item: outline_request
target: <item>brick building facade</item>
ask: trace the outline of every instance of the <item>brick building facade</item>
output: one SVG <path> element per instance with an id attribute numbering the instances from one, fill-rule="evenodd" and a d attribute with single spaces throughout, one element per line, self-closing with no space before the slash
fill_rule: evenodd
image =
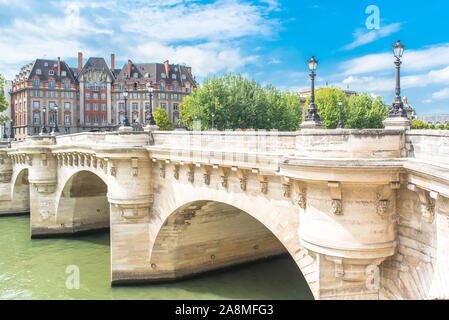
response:
<path id="1" fill-rule="evenodd" d="M 28 135 L 38 134 L 42 126 L 45 108 L 45 123 L 48 128 L 54 126 L 56 121 L 61 132 L 66 133 L 73 133 L 85 131 L 102 131 L 115 130 L 125 119 L 125 98 L 123 94 L 125 90 L 129 93 L 126 102 L 126 109 L 129 121 L 144 124 L 146 118 L 150 112 L 150 102 L 154 113 L 158 106 L 162 106 L 176 127 L 180 118 L 179 107 L 184 98 L 197 86 L 191 68 L 183 65 L 165 63 L 134 63 L 130 60 L 120 69 L 115 69 L 115 54 L 111 55 L 110 67 L 103 58 L 90 57 L 84 65 L 82 53 L 78 53 L 78 65 L 75 69 L 70 67 L 64 61 L 56 60 L 37 59 L 21 68 L 20 72 L 13 81 L 11 93 L 11 108 L 16 139 L 22 139 Z M 147 89 L 148 82 L 153 89 L 152 100 Z"/>

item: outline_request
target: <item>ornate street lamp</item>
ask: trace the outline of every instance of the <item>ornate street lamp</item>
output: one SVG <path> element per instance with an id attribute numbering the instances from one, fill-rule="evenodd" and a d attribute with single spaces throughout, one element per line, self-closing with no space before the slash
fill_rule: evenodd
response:
<path id="1" fill-rule="evenodd" d="M 43 107 L 42 111 L 43 113 L 42 121 L 42 125 L 40 134 L 42 135 L 47 133 L 47 130 L 45 125 L 46 123 L 46 107 Z"/>
<path id="2" fill-rule="evenodd" d="M 401 91 L 400 86 L 400 72 L 401 58 L 403 54 L 404 50 L 404 45 L 400 43 L 400 40 L 397 40 L 396 44 L 392 46 L 394 55 L 395 59 L 396 58 L 395 62 L 396 68 L 396 77 L 395 96 L 394 101 L 389 111 L 389 117 L 407 117 L 407 114 L 403 106 L 403 103 L 400 95 Z"/>
<path id="3" fill-rule="evenodd" d="M 315 94 L 314 85 L 315 73 L 317 66 L 318 61 L 312 56 L 310 60 L 307 61 L 308 65 L 310 71 L 311 87 L 310 101 L 307 115 L 305 116 L 305 120 L 301 127 L 304 128 L 323 128 L 324 126 L 320 119 L 318 114 L 318 110 L 315 105 Z"/>
<path id="4" fill-rule="evenodd" d="M 8 137 L 6 133 L 6 121 L 3 125 L 3 139 L 7 139 Z"/>
<path id="5" fill-rule="evenodd" d="M 127 100 L 128 92 L 126 89 L 123 93 L 124 98 L 125 102 L 125 113 L 124 126 L 126 127 L 130 127 L 129 118 L 128 120 L 127 105 Z"/>
<path id="6" fill-rule="evenodd" d="M 54 109 L 55 111 L 55 126 L 53 132 L 55 133 L 59 133 L 59 130 L 57 122 L 58 122 L 58 107 L 56 104 Z"/>
<path id="7" fill-rule="evenodd" d="M 153 114 L 152 109 L 152 104 L 153 92 L 154 90 L 151 84 L 149 83 L 147 83 L 146 86 L 147 91 L 149 92 L 150 100 L 150 112 L 149 116 L 146 117 L 146 124 L 148 125 L 152 125 L 152 126 L 156 125 Z"/>
<path id="8" fill-rule="evenodd" d="M 214 120 L 215 114 L 213 113 L 211 114 L 212 118 L 212 130 L 214 130 Z"/>
<path id="9" fill-rule="evenodd" d="M 339 118 L 337 126 L 337 129 L 341 129 L 344 128 L 342 121 L 342 102 L 341 98 L 338 102 L 339 108 Z"/>

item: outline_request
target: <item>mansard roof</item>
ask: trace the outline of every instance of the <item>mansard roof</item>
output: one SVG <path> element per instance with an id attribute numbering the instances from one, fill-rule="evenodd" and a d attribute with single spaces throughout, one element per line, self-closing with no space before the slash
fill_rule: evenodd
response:
<path id="1" fill-rule="evenodd" d="M 161 75 L 166 73 L 165 66 L 163 63 L 131 63 L 131 74 L 128 78 L 128 64 L 125 64 L 116 77 L 116 81 L 123 81 L 123 80 L 127 83 L 132 83 L 136 81 L 139 83 L 145 83 L 148 79 L 153 83 L 159 83 L 162 79 L 166 84 L 170 85 L 176 81 L 176 82 L 184 86 L 184 81 L 187 81 L 192 84 L 193 87 L 196 87 L 196 81 L 194 80 L 189 67 L 181 65 L 169 64 L 169 74 L 164 79 Z M 176 74 L 176 79 L 172 79 L 172 74 Z M 182 79 L 182 75 L 186 75 L 186 80 Z M 137 77 L 133 76 L 137 72 Z"/>
<path id="2" fill-rule="evenodd" d="M 115 75 L 114 74 L 109 68 L 109 67 L 103 58 L 94 57 L 90 57 L 84 66 L 83 69 L 78 72 L 78 76 L 84 72 L 86 70 L 92 69 L 101 70 L 105 71 L 110 77 L 113 81 L 115 79 Z"/>
<path id="3" fill-rule="evenodd" d="M 72 81 L 70 82 L 75 82 L 75 79 L 73 75 L 72 71 L 69 67 L 64 61 L 60 61 L 60 69 L 61 73 L 66 70 L 66 76 L 59 76 L 58 73 L 58 66 L 57 68 L 58 61 L 56 60 L 40 59 L 36 59 L 33 64 L 31 71 L 28 76 L 27 80 L 31 80 L 35 76 L 39 77 L 40 81 L 48 81 L 49 78 L 55 79 L 56 83 L 61 82 L 68 77 Z M 41 74 L 37 74 L 37 69 L 41 69 Z M 48 71 L 53 70 L 53 75 L 50 75 Z"/>

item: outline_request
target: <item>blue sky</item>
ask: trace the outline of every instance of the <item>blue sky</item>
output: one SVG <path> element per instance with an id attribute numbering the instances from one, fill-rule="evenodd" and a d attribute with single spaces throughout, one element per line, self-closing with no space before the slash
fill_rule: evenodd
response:
<path id="1" fill-rule="evenodd" d="M 83 1 L 58 1 L 0 0 L 0 72 L 10 79 L 18 72 L 21 66 L 37 58 L 55 59 L 59 56 L 73 66 L 77 66 L 77 53 L 82 50 L 84 57 L 99 56 L 110 62 L 110 54 L 115 53 L 117 67 L 122 67 L 128 58 L 135 62 L 162 62 L 168 59 L 171 63 L 184 63 L 192 66 L 198 81 L 215 74 L 239 72 L 264 84 L 270 83 L 283 90 L 301 90 L 309 87 L 309 82 L 306 61 L 313 54 L 318 60 L 318 86 L 332 85 L 384 96 L 387 103 L 392 103 L 394 92 L 394 67 L 391 46 L 399 38 L 406 46 L 402 68 L 402 93 L 417 110 L 418 114 L 449 113 L 449 40 L 447 20 L 449 1 L 432 1 L 432 4 L 415 1 L 308 0 L 271 0 L 247 1 L 243 0 L 211 1 L 179 0 L 127 1 L 123 0 Z M 367 29 L 366 22 L 370 15 L 365 12 L 369 5 L 375 5 L 379 10 L 379 29 Z"/>

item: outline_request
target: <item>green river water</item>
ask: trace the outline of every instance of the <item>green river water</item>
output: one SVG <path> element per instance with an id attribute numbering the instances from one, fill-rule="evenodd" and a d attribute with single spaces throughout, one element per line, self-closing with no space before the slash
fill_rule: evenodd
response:
<path id="1" fill-rule="evenodd" d="M 290 256 L 284 256 L 193 278 L 171 283 L 110 287 L 110 257 L 109 234 L 105 233 L 72 237 L 43 239 L 30 239 L 29 216 L 0 216 L 0 299 L 314 299 L 300 271 Z M 66 284 L 67 277 L 66 268 L 70 265 L 77 265 L 80 271 L 80 289 L 67 289 Z"/>

